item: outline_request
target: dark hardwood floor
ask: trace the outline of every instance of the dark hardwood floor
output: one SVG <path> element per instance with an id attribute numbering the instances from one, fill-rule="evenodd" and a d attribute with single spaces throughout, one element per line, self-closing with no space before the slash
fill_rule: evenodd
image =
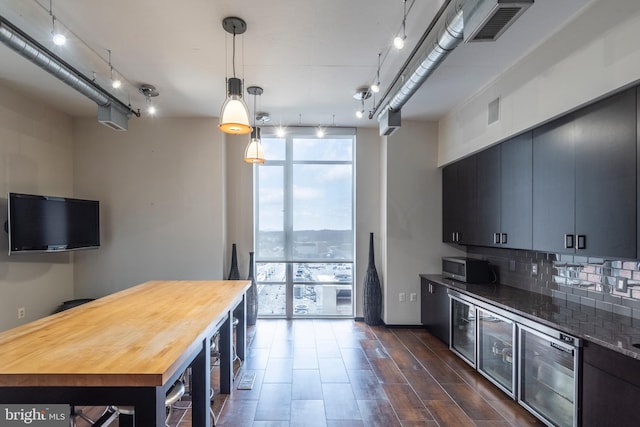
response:
<path id="1" fill-rule="evenodd" d="M 218 418 L 217 426 L 236 427 L 327 426 L 382 426 L 537 426 L 542 424 L 492 384 L 453 354 L 444 344 L 423 329 L 392 329 L 384 327 L 369 327 L 365 323 L 348 320 L 259 320 L 256 326 L 248 329 L 249 343 L 246 359 L 238 375 L 232 395 L 217 395 L 213 406 Z M 187 398 L 177 405 L 185 409 L 174 409 L 170 422 L 171 426 L 183 427 L 191 425 L 189 402 Z M 237 385 L 243 373 L 256 373 L 252 390 L 238 390 Z"/>

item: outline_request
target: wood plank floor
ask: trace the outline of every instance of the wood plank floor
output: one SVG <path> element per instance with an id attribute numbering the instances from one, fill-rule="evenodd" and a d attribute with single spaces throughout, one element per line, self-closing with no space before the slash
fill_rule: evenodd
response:
<path id="1" fill-rule="evenodd" d="M 364 323 L 351 320 L 261 320 L 248 330 L 249 342 L 247 356 L 238 378 L 244 373 L 255 373 L 256 377 L 252 390 L 238 390 L 236 385 L 231 395 L 221 395 L 215 398 L 214 410 L 218 416 L 217 426 L 234 427 L 265 427 L 302 426 L 306 427 L 371 426 L 542 426 L 540 422 L 455 355 L 440 341 L 422 329 L 392 329 L 384 327 L 369 327 Z M 188 398 L 177 404 L 185 409 L 174 410 L 170 420 L 171 426 L 184 427 L 192 425 Z"/>

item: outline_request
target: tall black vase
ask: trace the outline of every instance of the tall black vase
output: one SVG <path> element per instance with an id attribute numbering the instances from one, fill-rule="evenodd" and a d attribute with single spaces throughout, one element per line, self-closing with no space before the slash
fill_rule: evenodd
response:
<path id="1" fill-rule="evenodd" d="M 237 258 L 236 245 L 234 242 L 232 245 L 232 249 L 231 266 L 228 278 L 228 280 L 239 280 L 240 278 L 240 274 L 239 272 Z"/>
<path id="2" fill-rule="evenodd" d="M 364 320 L 367 325 L 378 325 L 382 323 L 382 295 L 381 286 L 375 265 L 374 250 L 374 233 L 370 233 L 369 258 L 368 265 L 364 281 Z"/>
<path id="3" fill-rule="evenodd" d="M 247 301 L 246 302 L 247 307 L 246 318 L 246 323 L 249 325 L 255 325 L 257 320 L 258 308 L 258 294 L 256 281 L 254 275 L 254 252 L 249 252 L 249 271 L 248 278 L 251 282 L 250 288 L 248 290 L 246 294 Z"/>

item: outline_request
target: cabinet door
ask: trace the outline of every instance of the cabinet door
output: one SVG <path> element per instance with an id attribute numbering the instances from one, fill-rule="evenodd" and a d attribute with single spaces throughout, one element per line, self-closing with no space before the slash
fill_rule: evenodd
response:
<path id="1" fill-rule="evenodd" d="M 443 170 L 443 242 L 452 242 L 464 244 L 472 244 L 473 240 L 475 224 L 476 192 L 476 157 L 472 156 L 447 166 Z"/>
<path id="2" fill-rule="evenodd" d="M 449 346 L 449 300 L 446 287 L 437 283 L 429 281 L 425 279 L 421 279 L 421 322 L 429 332 L 438 338 Z"/>
<path id="3" fill-rule="evenodd" d="M 634 258 L 636 254 L 636 140 L 637 136 L 636 121 L 636 90 L 632 89 L 603 100 L 576 112 L 575 125 L 576 145 L 576 194 L 575 233 L 581 237 L 576 253 L 589 255 Z"/>
<path id="4" fill-rule="evenodd" d="M 575 169 L 574 130 L 573 115 L 570 114 L 533 130 L 533 250 L 555 253 L 562 253 L 573 252 L 573 242 L 565 246 L 565 234 L 573 240 L 575 216 Z"/>
<path id="5" fill-rule="evenodd" d="M 460 213 L 456 206 L 456 194 L 458 183 L 458 167 L 456 162 L 443 168 L 442 175 L 442 216 L 443 232 L 442 241 L 446 243 L 454 243 L 456 230 L 461 221 L 460 217 Z"/>
<path id="6" fill-rule="evenodd" d="M 528 132 L 501 144 L 501 209 L 500 218 L 501 222 L 500 229 L 502 234 L 501 239 L 507 241 L 502 243 L 502 247 L 521 249 L 532 249 L 532 200 L 533 184 L 532 171 L 533 167 L 532 132 Z"/>
<path id="7" fill-rule="evenodd" d="M 501 221 L 500 217 L 501 205 L 501 146 L 498 145 L 481 152 L 477 154 L 477 225 L 474 243 L 483 246 L 500 246 L 500 227 Z"/>

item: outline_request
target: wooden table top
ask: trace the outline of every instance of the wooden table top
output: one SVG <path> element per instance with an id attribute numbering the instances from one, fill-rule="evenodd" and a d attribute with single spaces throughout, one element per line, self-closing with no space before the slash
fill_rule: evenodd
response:
<path id="1" fill-rule="evenodd" d="M 162 386 L 191 355 L 200 348 L 205 337 L 212 334 L 227 312 L 236 306 L 250 285 L 249 280 L 233 281 L 150 281 L 79 306 L 0 333 L 0 386 Z"/>

